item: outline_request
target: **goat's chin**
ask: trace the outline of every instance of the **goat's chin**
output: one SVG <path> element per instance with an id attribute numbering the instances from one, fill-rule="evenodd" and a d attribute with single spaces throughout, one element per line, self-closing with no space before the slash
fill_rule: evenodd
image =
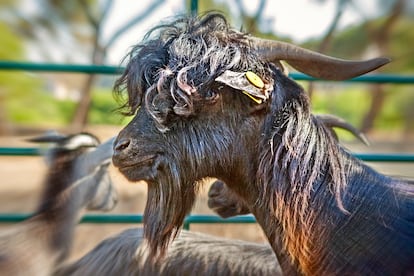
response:
<path id="1" fill-rule="evenodd" d="M 159 158 L 155 156 L 151 156 L 151 158 L 146 158 L 141 161 L 136 162 L 131 164 L 124 164 L 123 166 L 119 166 L 119 171 L 126 177 L 128 181 L 135 182 L 142 181 L 153 181 L 157 178 L 159 163 Z"/>
<path id="2" fill-rule="evenodd" d="M 154 182 L 148 182 L 148 190 L 147 201 L 144 213 L 144 236 L 149 246 L 150 256 L 155 261 L 161 260 L 165 253 L 169 245 L 179 232 L 183 224 L 185 217 L 191 210 L 195 202 L 197 190 L 197 186 L 193 183 L 179 183 L 179 179 L 174 179 L 174 174 L 163 171 L 158 174 L 158 180 Z"/>

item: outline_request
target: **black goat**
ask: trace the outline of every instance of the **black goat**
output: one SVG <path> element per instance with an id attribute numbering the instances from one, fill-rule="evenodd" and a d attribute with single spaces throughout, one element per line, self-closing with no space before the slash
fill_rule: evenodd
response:
<path id="1" fill-rule="evenodd" d="M 323 123 L 311 114 L 309 100 L 302 88 L 280 71 L 280 60 L 284 60 L 302 72 L 325 79 L 345 79 L 363 74 L 381 66 L 390 60 L 381 58 L 361 62 L 347 61 L 328 57 L 282 42 L 262 40 L 231 29 L 223 17 L 215 14 L 209 14 L 200 18 L 180 18 L 169 24 L 164 24 L 150 32 L 142 43 L 132 49 L 126 70 L 116 84 L 117 91 L 128 90 L 128 101 L 124 104 L 135 117 L 120 133 L 115 144 L 114 163 L 130 181 L 146 180 L 148 184 L 148 199 L 145 211 L 145 237 L 149 243 L 152 256 L 161 257 L 172 240 L 177 234 L 185 217 L 192 208 L 198 189 L 197 181 L 205 177 L 215 177 L 222 180 L 245 201 L 261 226 L 278 258 L 285 274 L 330 275 L 384 275 L 408 273 L 414 269 L 414 185 L 405 181 L 385 176 L 375 171 L 343 149 Z"/>

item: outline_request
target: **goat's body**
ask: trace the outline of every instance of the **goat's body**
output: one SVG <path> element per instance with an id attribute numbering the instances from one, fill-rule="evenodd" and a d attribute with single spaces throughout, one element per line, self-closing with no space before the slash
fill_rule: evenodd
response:
<path id="1" fill-rule="evenodd" d="M 52 274 L 52 269 L 55 265 L 59 256 L 59 252 L 57 252 L 53 249 L 48 237 L 47 230 L 36 222 L 28 221 L 6 230 L 0 234 L 0 275 L 17 275 L 21 276 L 30 275 L 34 275 L 47 276 Z"/>
<path id="2" fill-rule="evenodd" d="M 262 144 L 261 157 L 258 173 L 258 186 L 264 186 L 260 191 L 264 206 L 270 206 L 269 212 L 278 226 L 283 246 L 298 265 L 303 273 L 311 275 L 400 275 L 414 269 L 414 185 L 380 174 L 353 156 L 332 140 L 331 134 L 315 120 L 306 107 L 307 100 L 301 88 L 292 81 L 279 79 L 285 82 L 288 93 L 298 95 L 292 98 L 292 109 L 287 111 L 293 114 L 284 122 L 269 121 L 265 128 Z M 259 218 L 264 210 L 259 208 L 255 211 Z M 272 108 L 278 104 L 276 97 Z M 274 112 L 267 119 L 273 120 Z M 273 244 L 279 244 L 278 236 Z M 268 231 L 268 236 L 273 232 Z"/>
<path id="3" fill-rule="evenodd" d="M 113 158 L 114 163 L 130 181 L 147 180 L 148 184 L 148 199 L 145 211 L 146 238 L 149 242 L 152 256 L 159 257 L 167 248 L 194 204 L 199 180 L 205 177 L 214 177 L 222 180 L 245 201 L 263 229 L 277 256 L 284 273 L 315 275 L 346 274 L 354 275 L 408 273 L 414 264 L 413 189 L 402 181 L 389 178 L 374 171 L 344 151 L 330 131 L 311 114 L 309 100 L 302 88 L 284 74 L 280 68 L 280 60 L 290 59 L 295 64 L 321 71 L 337 69 L 333 75 L 339 75 L 342 69 L 338 67 L 337 59 L 317 64 L 307 55 L 291 55 L 299 52 L 281 44 L 273 44 L 254 46 L 257 41 L 230 28 L 221 16 L 208 15 L 200 19 L 179 19 L 169 25 L 163 25 L 147 36 L 147 40 L 137 46 L 131 51 L 129 64 L 117 84 L 117 89 L 127 88 L 129 114 L 135 114 L 134 118 L 118 135 Z M 254 71 L 265 85 L 258 90 L 246 80 L 248 71 Z M 244 93 L 260 96 L 262 101 L 251 101 Z M 272 57 L 264 53 L 282 52 Z M 376 69 L 368 63 L 369 70 Z M 351 67 L 360 67 L 350 62 Z"/>
<path id="4" fill-rule="evenodd" d="M 153 263 L 149 257 L 144 242 L 142 228 L 132 228 L 102 242 L 84 257 L 72 264 L 63 267 L 57 274 L 61 276 L 102 275 L 169 275 L 266 275 L 281 275 L 280 267 L 270 246 L 236 240 L 231 240 L 188 231 L 182 231 L 169 248 L 164 259 L 158 263 Z"/>
<path id="5" fill-rule="evenodd" d="M 316 212 L 317 208 L 323 208 L 323 212 L 315 218 L 315 224 L 320 225 L 325 224 L 322 231 L 313 236 L 312 244 L 316 247 L 319 254 L 311 257 L 317 262 L 316 269 L 308 267 L 317 274 L 347 275 L 357 273 L 361 275 L 403 275 L 409 271 L 414 271 L 414 186 L 398 180 L 383 176 L 350 156 L 344 160 L 350 165 L 347 175 L 347 185 L 343 192 L 343 204 L 349 214 L 344 213 L 336 207 L 336 204 L 322 206 L 316 203 L 313 211 Z M 316 199 L 320 195 L 314 195 Z M 330 252 L 335 252 L 334 256 Z"/>

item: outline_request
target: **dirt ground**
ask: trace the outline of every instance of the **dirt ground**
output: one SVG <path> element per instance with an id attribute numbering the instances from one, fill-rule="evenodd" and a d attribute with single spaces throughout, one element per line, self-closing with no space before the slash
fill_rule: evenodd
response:
<path id="1" fill-rule="evenodd" d="M 46 167 L 41 157 L 20 157 L 0 156 L 0 213 L 7 213 L 30 212 L 35 208 Z M 138 226 L 137 224 L 80 224 L 77 228 L 71 258 L 76 258 L 87 252 L 103 239 L 121 231 L 125 229 Z M 119 193 L 119 202 L 117 206 L 111 213 L 143 213 L 146 199 L 146 183 L 129 183 L 124 178 L 115 168 L 111 167 L 111 175 Z M 198 231 L 220 236 L 258 242 L 266 242 L 261 230 L 256 224 L 236 224 L 214 225 L 192 224 L 191 230 Z M 371 146 L 367 147 L 356 142 L 345 144 L 350 150 L 357 152 L 391 152 L 414 153 L 414 144 L 406 139 L 402 142 L 398 135 L 394 137 L 387 135 L 387 142 L 383 142 L 384 139 L 374 139 L 370 136 Z M 414 163 L 372 163 L 371 165 L 380 171 L 388 174 L 414 178 Z M 200 194 L 192 214 L 212 214 L 207 205 L 207 192 L 210 184 L 207 182 Z M 103 140 L 113 136 L 119 132 L 120 128 L 109 126 L 94 126 L 87 129 Z M 23 141 L 25 136 L 13 137 L 4 137 L 0 138 L 0 147 L 15 146 L 29 147 L 34 146 Z M 13 225 L 0 224 L 0 231 Z"/>

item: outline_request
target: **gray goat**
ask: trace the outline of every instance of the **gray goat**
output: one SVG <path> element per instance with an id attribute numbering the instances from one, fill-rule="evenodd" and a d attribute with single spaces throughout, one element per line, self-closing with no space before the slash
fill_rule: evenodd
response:
<path id="1" fill-rule="evenodd" d="M 117 235 L 103 241 L 85 256 L 73 263 L 63 266 L 55 275 L 60 276 L 73 276 L 94 275 L 98 276 L 123 275 L 163 275 L 167 276 L 174 275 L 248 275 L 252 276 L 259 275 L 282 275 L 276 258 L 270 246 L 266 245 L 237 240 L 226 239 L 204 234 L 183 230 L 170 246 L 164 259 L 160 262 L 153 262 L 148 253 L 148 249 L 143 238 L 143 228 L 133 228 L 124 231 Z"/>
<path id="2" fill-rule="evenodd" d="M 0 233 L 0 274 L 9 276 L 14 275 L 51 275 L 56 268 L 68 255 L 73 239 L 74 230 L 83 209 L 107 211 L 115 206 L 117 199 L 117 194 L 108 173 L 108 166 L 111 161 L 113 139 L 99 146 L 99 141 L 94 135 L 83 133 L 68 136 L 56 135 L 48 135 L 32 139 L 33 142 L 46 143 L 55 143 L 47 152 L 47 158 L 49 166 L 44 184 L 43 193 L 39 206 L 32 216 L 26 220 L 10 227 Z"/>

